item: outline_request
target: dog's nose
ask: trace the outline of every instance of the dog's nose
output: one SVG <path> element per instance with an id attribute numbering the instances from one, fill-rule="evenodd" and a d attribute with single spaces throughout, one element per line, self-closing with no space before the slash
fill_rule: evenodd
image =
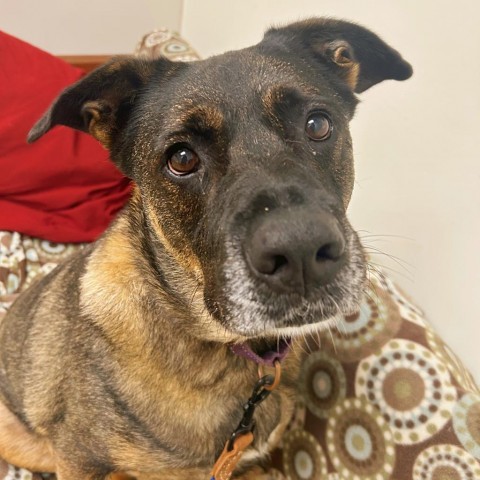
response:
<path id="1" fill-rule="evenodd" d="M 280 209 L 265 214 L 262 219 L 257 219 L 245 247 L 247 260 L 253 273 L 265 282 L 275 291 L 282 293 L 298 293 L 304 296 L 311 287 L 324 285 L 331 282 L 345 261 L 345 240 L 338 223 L 333 215 L 323 211 L 306 214 L 295 209 L 287 210 Z"/>

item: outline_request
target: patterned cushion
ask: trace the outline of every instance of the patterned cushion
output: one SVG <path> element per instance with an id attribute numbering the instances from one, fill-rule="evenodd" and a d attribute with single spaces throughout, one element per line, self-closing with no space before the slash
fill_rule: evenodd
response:
<path id="1" fill-rule="evenodd" d="M 368 289 L 357 313 L 345 318 L 342 327 L 318 338 L 318 342 L 312 342 L 299 379 L 299 397 L 296 410 L 279 448 L 272 456 L 272 466 L 263 478 L 274 480 L 480 480 L 480 391 L 471 375 L 426 321 L 423 314 L 399 287 L 381 272 L 371 273 Z M 33 279 L 43 275 L 82 245 L 54 244 L 14 233 L 0 232 L 0 317 L 19 292 L 28 287 Z M 198 57 L 188 44 L 176 34 L 162 29 L 144 37 L 136 53 L 152 57 L 163 55 L 179 60 L 192 60 Z M 28 479 L 41 480 L 41 476 L 0 463 L 0 480 Z"/>

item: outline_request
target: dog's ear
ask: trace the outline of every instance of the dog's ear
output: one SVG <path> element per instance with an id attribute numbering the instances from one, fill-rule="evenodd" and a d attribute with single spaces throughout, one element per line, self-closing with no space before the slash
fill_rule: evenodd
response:
<path id="1" fill-rule="evenodd" d="M 332 70 L 354 91 L 359 93 L 386 79 L 404 80 L 409 78 L 413 72 L 410 64 L 404 60 L 398 52 L 389 46 L 375 34 L 369 30 L 354 23 L 326 18 L 319 18 L 297 22 L 281 28 L 273 28 L 267 31 L 261 44 L 273 49 L 278 48 L 288 51 L 314 64 L 321 62 Z"/>
<path id="2" fill-rule="evenodd" d="M 66 89 L 61 93 L 46 112 L 34 126 L 29 133 L 27 139 L 29 143 L 34 142 L 56 125 L 63 125 L 89 133 L 102 143 L 105 147 L 109 148 L 115 136 L 125 124 L 129 116 L 137 96 L 142 88 L 156 71 L 167 68 L 174 63 L 167 60 L 159 60 L 155 61 L 128 57 L 116 57 Z"/>

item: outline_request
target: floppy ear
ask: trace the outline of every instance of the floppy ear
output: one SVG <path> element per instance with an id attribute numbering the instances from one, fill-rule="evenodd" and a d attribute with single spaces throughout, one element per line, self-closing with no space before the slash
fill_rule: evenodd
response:
<path id="1" fill-rule="evenodd" d="M 166 60 L 152 61 L 130 57 L 117 57 L 64 90 L 54 102 L 43 116 L 33 127 L 26 138 L 29 143 L 34 142 L 56 125 L 63 125 L 89 133 L 102 143 L 105 147 L 109 148 L 113 139 L 126 123 L 140 89 L 146 84 L 156 70 L 160 69 L 163 64 L 174 64 Z"/>
<path id="2" fill-rule="evenodd" d="M 354 91 L 359 93 L 386 79 L 404 80 L 409 78 L 413 73 L 411 65 L 404 60 L 398 52 L 389 46 L 375 34 L 369 30 L 354 23 L 326 18 L 319 18 L 297 22 L 281 28 L 273 28 L 267 31 L 261 44 L 267 45 L 271 48 L 279 47 L 302 57 L 312 63 L 321 63 L 328 66 L 344 82 Z"/>

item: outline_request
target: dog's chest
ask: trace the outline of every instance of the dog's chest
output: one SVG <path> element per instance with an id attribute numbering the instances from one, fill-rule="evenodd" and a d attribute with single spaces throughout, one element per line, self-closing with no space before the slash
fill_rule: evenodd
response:
<path id="1" fill-rule="evenodd" d="M 130 443 L 126 449 L 124 443 L 120 451 L 113 441 L 110 453 L 117 464 L 122 464 L 123 470 L 141 472 L 147 464 L 150 471 L 160 471 L 173 468 L 189 468 L 193 467 L 208 470 L 212 467 L 215 460 L 243 416 L 242 402 L 233 391 L 230 395 L 213 397 L 205 392 L 194 397 L 188 393 L 183 402 L 166 402 L 150 425 L 154 440 L 144 437 L 139 443 L 138 438 Z M 292 392 L 284 388 L 280 388 L 265 401 L 255 412 L 256 427 L 254 444 L 245 452 L 240 464 L 254 461 L 267 455 L 278 443 L 291 415 L 293 409 Z M 133 424 L 131 428 L 136 428 Z"/>

